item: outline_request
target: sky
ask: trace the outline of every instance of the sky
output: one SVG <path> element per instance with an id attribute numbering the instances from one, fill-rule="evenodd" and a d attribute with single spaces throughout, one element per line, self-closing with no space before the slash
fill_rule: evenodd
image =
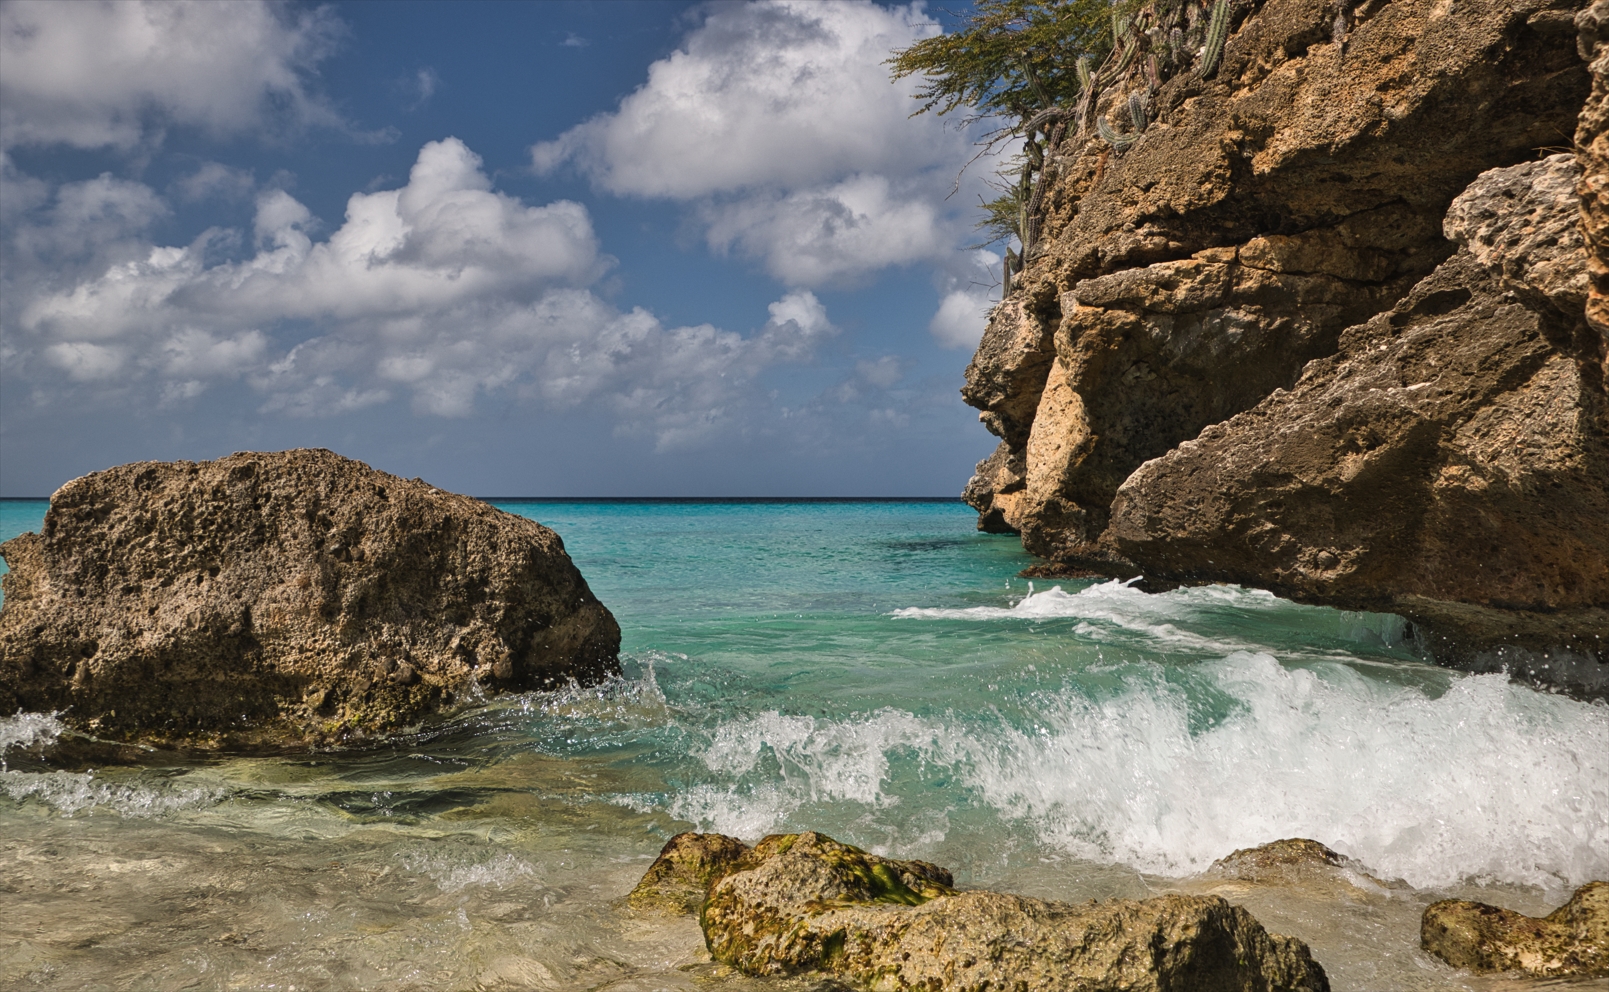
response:
<path id="1" fill-rule="evenodd" d="M 954 9 L 868 1 L 479 3 L 0 2 L 0 496 L 43 496 L 82 473 L 141 459 L 215 458 L 235 451 L 324 446 L 395 474 L 482 496 L 955 495 L 995 444 L 957 394 L 998 285 L 999 255 L 973 246 L 991 161 L 971 165 L 979 135 L 933 115 L 910 117 L 917 80 L 890 81 L 888 53 L 955 25 Z"/>

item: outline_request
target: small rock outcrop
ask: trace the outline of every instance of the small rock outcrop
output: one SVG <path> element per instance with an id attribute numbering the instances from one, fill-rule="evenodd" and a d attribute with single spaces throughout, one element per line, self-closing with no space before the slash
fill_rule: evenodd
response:
<path id="1" fill-rule="evenodd" d="M 0 546 L 8 567 L 0 616 L 0 712 L 59 711 L 67 724 L 105 739 L 211 746 L 291 746 L 375 734 L 411 723 L 476 694 L 595 681 L 618 672 L 619 626 L 590 590 L 553 531 L 470 498 L 390 475 L 322 449 L 238 454 L 210 462 L 134 463 L 72 480 L 54 494 L 40 534 L 27 533 Z"/>
<path id="2" fill-rule="evenodd" d="M 1300 940 L 1269 935 L 1249 913 L 1217 897 L 1171 895 L 1141 901 L 1121 900 L 1075 905 L 986 891 L 957 891 L 949 872 L 925 862 L 882 858 L 814 832 L 766 837 L 712 884 L 700 916 L 711 956 L 752 976 L 820 974 L 864 988 L 965 992 L 1006 989 L 1016 992 L 1117 992 L 1328 990 L 1328 980 Z M 667 846 L 663 858 L 698 862 L 697 877 L 712 860 L 701 853 L 689 859 L 677 852 L 710 849 L 709 835 L 682 835 Z M 658 861 L 643 882 L 657 886 L 681 869 Z"/>
<path id="3" fill-rule="evenodd" d="M 1449 899 L 1428 906 L 1422 918 L 1421 941 L 1423 948 L 1453 966 L 1477 972 L 1514 971 L 1537 977 L 1609 977 L 1609 882 L 1598 881 L 1580 888 L 1567 904 L 1545 917 L 1537 918 L 1477 902 Z"/>
<path id="4" fill-rule="evenodd" d="M 627 897 L 627 904 L 635 909 L 677 914 L 697 913 L 706 901 L 711 884 L 740 868 L 751 849 L 747 844 L 726 835 L 685 832 L 671 838 L 638 884 Z"/>

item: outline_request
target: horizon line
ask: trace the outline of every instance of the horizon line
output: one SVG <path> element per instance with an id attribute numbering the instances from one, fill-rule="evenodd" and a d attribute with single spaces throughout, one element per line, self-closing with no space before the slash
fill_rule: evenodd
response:
<path id="1" fill-rule="evenodd" d="M 796 502 L 964 502 L 961 496 L 472 496 L 471 498 L 490 503 L 535 502 L 559 503 L 568 502 L 664 503 L 773 503 Z M 0 496 L 0 502 L 13 501 L 25 502 L 49 501 L 50 496 Z"/>

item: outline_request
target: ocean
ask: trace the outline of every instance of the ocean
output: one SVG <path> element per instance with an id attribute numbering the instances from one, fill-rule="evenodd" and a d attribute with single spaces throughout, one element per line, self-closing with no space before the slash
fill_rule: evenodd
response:
<path id="1" fill-rule="evenodd" d="M 1259 591 L 1219 585 L 1150 595 L 1114 581 L 1020 579 L 1031 560 L 1013 538 L 976 533 L 971 510 L 951 501 L 496 501 L 554 529 L 623 630 L 623 678 L 598 687 L 501 697 L 369 748 L 282 758 L 228 757 L 174 766 L 63 770 L 11 763 L 0 772 L 0 986 L 19 989 L 323 989 L 786 990 L 796 986 L 736 977 L 706 960 L 696 922 L 634 916 L 620 902 L 669 836 L 693 828 L 755 838 L 810 828 L 875 851 L 950 866 L 960 884 L 1067 900 L 1213 891 L 1245 905 L 1271 930 L 1304 938 L 1338 990 L 1509 988 L 1513 983 L 1459 974 L 1418 949 L 1418 914 L 1437 897 L 1477 898 L 1535 914 L 1558 906 L 1579 883 L 1609 877 L 1609 706 L 1443 669 L 1417 658 L 1398 618 L 1296 605 Z M 1202 873 L 1230 851 L 1285 837 L 1311 837 L 1356 860 L 1355 884 L 1343 891 L 1246 885 Z M 0 749 L 60 733 L 52 714 L 0 717 Z M 44 501 L 0 501 L 0 539 L 39 527 Z"/>

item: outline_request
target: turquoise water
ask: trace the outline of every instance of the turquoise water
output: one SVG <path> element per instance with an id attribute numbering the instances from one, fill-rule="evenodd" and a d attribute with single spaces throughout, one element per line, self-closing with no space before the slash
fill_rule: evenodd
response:
<path id="1" fill-rule="evenodd" d="M 62 976 L 124 988 L 194 977 L 179 948 L 207 936 L 206 967 L 245 987 L 290 972 L 318 987 L 692 988 L 687 982 L 750 987 L 702 967 L 696 932 L 622 921 L 617 903 L 665 837 L 692 826 L 746 837 L 811 827 L 869 848 L 948 864 L 962 881 L 1060 898 L 1136 895 L 1196 885 L 1211 862 L 1235 849 L 1295 835 L 1324 841 L 1398 887 L 1371 903 L 1240 893 L 1269 926 L 1308 939 L 1340 988 L 1472 988 L 1417 949 L 1417 911 L 1441 893 L 1480 893 L 1534 913 L 1559 902 L 1575 884 L 1609 876 L 1609 708 L 1424 664 L 1403 643 L 1398 619 L 1299 606 L 1260 592 L 1218 586 L 1148 595 L 1114 582 L 1021 580 L 1028 558 L 1013 539 L 979 534 L 960 503 L 500 503 L 553 528 L 622 627 L 624 678 L 601 687 L 505 698 L 377 748 L 305 761 L 231 759 L 173 767 L 82 772 L 16 767 L 0 773 L 0 828 L 14 873 L 66 858 L 24 893 L 32 913 L 73 935 L 89 904 L 116 921 L 162 893 L 175 902 L 239 883 L 257 894 L 193 918 L 158 948 L 132 924 L 96 939 L 123 952 L 92 957 L 28 933 L 0 974 Z M 0 503 L 0 538 L 38 526 L 44 503 Z M 0 723 L 0 743 L 60 732 L 45 714 Z M 58 904 L 46 889 L 80 870 L 100 899 Z M 106 862 L 190 864 L 158 881 Z M 326 862 L 362 876 L 313 885 Z"/>

